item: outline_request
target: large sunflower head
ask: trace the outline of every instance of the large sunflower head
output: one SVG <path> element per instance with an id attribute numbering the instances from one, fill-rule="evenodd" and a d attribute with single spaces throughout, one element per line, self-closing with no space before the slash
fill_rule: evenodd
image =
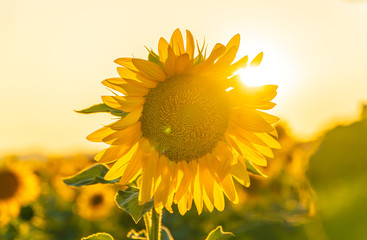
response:
<path id="1" fill-rule="evenodd" d="M 159 39 L 158 54 L 150 51 L 148 60 L 133 58 L 121 58 L 114 61 L 121 66 L 116 69 L 121 77 L 106 79 L 102 83 L 113 90 L 116 96 L 103 96 L 102 100 L 109 107 L 126 112 L 126 116 L 98 130 L 87 137 L 91 141 L 104 142 L 112 146 L 97 154 L 95 159 L 102 163 L 114 163 L 105 177 L 107 180 L 121 177 L 120 184 L 128 184 L 141 175 L 139 201 L 141 205 L 154 197 L 155 208 L 160 211 L 163 207 L 172 212 L 171 203 L 177 203 L 181 215 L 191 208 L 193 199 L 200 215 L 204 204 L 211 212 L 214 207 L 220 211 L 224 209 L 224 193 L 231 202 L 239 202 L 233 179 L 245 186 L 249 186 L 249 179 L 246 164 L 250 163 L 266 166 L 266 157 L 274 157 L 271 148 L 279 148 L 279 143 L 270 135 L 277 135 L 272 125 L 279 119 L 262 111 L 273 108 L 275 104 L 270 102 L 276 95 L 277 86 L 271 85 L 253 88 L 245 87 L 235 73 L 239 69 L 247 66 L 248 56 L 243 57 L 234 63 L 239 46 L 240 36 L 236 34 L 226 45 L 216 44 L 207 58 L 203 52 L 203 48 L 199 49 L 196 57 L 194 39 L 190 32 L 186 30 L 186 46 L 184 42 L 181 31 L 176 29 L 168 43 L 164 38 Z M 260 64 L 263 57 L 261 52 L 251 63 L 252 67 Z"/>
<path id="2" fill-rule="evenodd" d="M 18 216 L 21 206 L 33 201 L 38 197 L 40 192 L 39 183 L 38 177 L 28 168 L 28 166 L 19 162 L 17 163 L 10 163 L 5 161 L 0 163 L 0 226 L 4 225 L 12 218 Z"/>

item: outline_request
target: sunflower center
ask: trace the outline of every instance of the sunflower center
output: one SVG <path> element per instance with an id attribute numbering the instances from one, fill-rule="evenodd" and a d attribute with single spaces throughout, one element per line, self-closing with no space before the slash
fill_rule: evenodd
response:
<path id="1" fill-rule="evenodd" d="M 0 192 L 0 200 L 3 199 L 8 199 L 14 196 L 18 189 L 19 185 L 19 181 L 16 175 L 12 172 L 7 170 L 2 170 L 4 171 L 0 171 L 0 187 L 1 185 Z"/>
<path id="2" fill-rule="evenodd" d="M 90 204 L 93 206 L 97 206 L 103 203 L 104 198 L 103 198 L 102 194 L 96 194 L 92 196 L 90 200 Z"/>
<path id="3" fill-rule="evenodd" d="M 165 80 L 159 83 L 156 88 L 150 90 L 147 96 L 143 109 L 141 120 L 143 136 L 147 138 L 159 153 L 165 155 L 172 161 L 177 161 L 184 160 L 188 161 L 199 158 L 212 151 L 215 146 L 222 138 L 228 124 L 228 111 L 226 93 L 224 89 L 215 81 L 207 78 L 189 75 L 176 75 Z"/>

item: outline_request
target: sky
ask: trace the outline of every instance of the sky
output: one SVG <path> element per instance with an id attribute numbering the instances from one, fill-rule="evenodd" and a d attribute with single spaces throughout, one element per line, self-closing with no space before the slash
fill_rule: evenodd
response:
<path id="1" fill-rule="evenodd" d="M 101 102 L 100 96 L 110 94 L 100 82 L 106 78 L 118 76 L 114 60 L 121 57 L 133 57 L 146 58 L 147 52 L 144 46 L 157 50 L 158 40 L 162 36 L 168 39 L 175 29 L 190 30 L 201 44 L 205 38 L 209 51 L 217 42 L 226 44 L 233 35 L 240 33 L 241 43 L 238 56 L 249 55 L 250 60 L 260 52 L 264 52 L 263 62 L 253 75 L 258 83 L 279 85 L 278 95 L 275 99 L 277 105 L 271 113 L 278 115 L 300 139 L 312 139 L 332 125 L 349 122 L 357 119 L 363 102 L 367 102 L 367 1 L 323 0 L 296 1 L 292 0 L 256 1 L 245 0 L 207 1 L 133 1 L 111 0 L 107 1 L 79 0 L 52 1 L 48 0 L 14 0 L 0 2 L 0 107 L 1 111 L 0 126 L 0 155 L 13 153 L 18 155 L 34 153 L 65 154 L 80 152 L 91 152 L 104 148 L 103 144 L 88 142 L 84 137 L 113 119 L 107 114 L 81 115 L 73 112 Z"/>

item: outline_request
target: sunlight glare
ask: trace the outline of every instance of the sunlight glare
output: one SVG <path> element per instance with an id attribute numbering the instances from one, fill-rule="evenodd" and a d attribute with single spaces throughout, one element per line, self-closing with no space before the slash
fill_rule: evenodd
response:
<path id="1" fill-rule="evenodd" d="M 261 66 L 255 67 L 246 67 L 248 68 L 238 70 L 236 73 L 240 76 L 241 80 L 245 85 L 254 87 L 255 86 L 260 86 L 265 85 L 270 83 L 273 77 L 271 76 L 271 72 L 267 71 L 264 71 Z"/>

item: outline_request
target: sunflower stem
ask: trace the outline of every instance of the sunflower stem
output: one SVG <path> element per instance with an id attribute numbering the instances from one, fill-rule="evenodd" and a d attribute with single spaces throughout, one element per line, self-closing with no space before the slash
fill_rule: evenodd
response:
<path id="1" fill-rule="evenodd" d="M 151 211 L 148 212 L 143 216 L 146 229 L 146 235 L 148 240 L 152 239 L 150 238 L 151 234 L 151 227 L 152 223 L 151 218 Z"/>
<path id="2" fill-rule="evenodd" d="M 161 240 L 161 225 L 162 215 L 162 211 L 158 212 L 156 212 L 155 208 L 152 209 L 151 220 L 151 228 L 149 240 Z"/>

